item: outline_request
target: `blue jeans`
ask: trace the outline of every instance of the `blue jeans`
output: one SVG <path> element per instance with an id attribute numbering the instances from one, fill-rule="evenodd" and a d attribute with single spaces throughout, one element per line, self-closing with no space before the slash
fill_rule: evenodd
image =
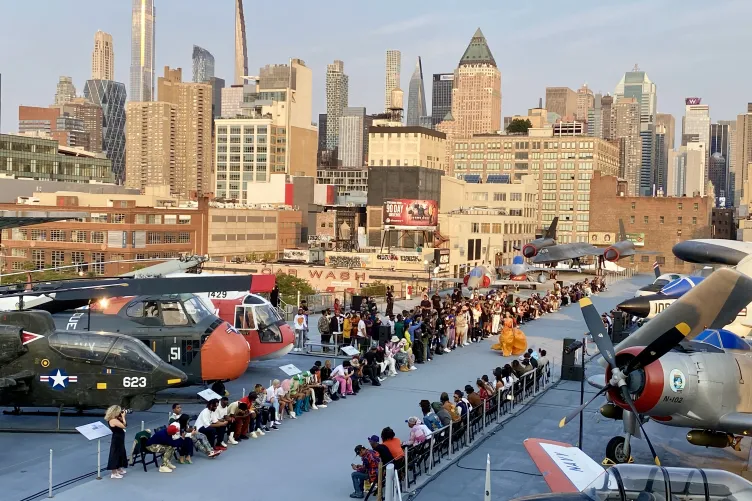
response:
<path id="1" fill-rule="evenodd" d="M 353 486 L 355 493 L 362 494 L 364 491 L 364 483 L 367 478 L 368 480 L 368 475 L 364 472 L 357 471 L 353 471 L 351 476 L 352 478 Z"/>

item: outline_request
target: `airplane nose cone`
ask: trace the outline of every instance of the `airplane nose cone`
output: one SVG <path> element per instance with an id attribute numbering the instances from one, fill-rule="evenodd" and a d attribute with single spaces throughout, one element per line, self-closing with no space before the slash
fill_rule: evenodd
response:
<path id="1" fill-rule="evenodd" d="M 610 262 L 614 262 L 618 260 L 619 258 L 619 252 L 615 249 L 612 247 L 610 247 L 604 251 L 604 259 Z"/>
<path id="2" fill-rule="evenodd" d="M 632 316 L 636 316 L 640 318 L 646 318 L 650 312 L 650 301 L 656 297 L 652 295 L 650 296 L 641 296 L 628 299 L 617 305 L 618 309 Z"/>
<path id="3" fill-rule="evenodd" d="M 180 386 L 185 383 L 188 379 L 187 375 L 181 370 L 165 362 L 163 362 L 158 369 L 160 376 L 158 381 L 156 381 L 156 386 L 163 386 L 166 388 Z"/>
<path id="4" fill-rule="evenodd" d="M 222 322 L 209 336 L 201 348 L 201 363 L 202 379 L 206 381 L 221 380 L 233 380 L 238 378 L 246 371 L 250 357 L 250 350 L 245 338 L 241 335 L 227 322 Z"/>

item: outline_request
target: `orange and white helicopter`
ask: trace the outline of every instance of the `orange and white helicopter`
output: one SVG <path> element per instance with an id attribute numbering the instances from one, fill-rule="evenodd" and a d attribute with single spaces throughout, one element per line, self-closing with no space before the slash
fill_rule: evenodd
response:
<path id="1" fill-rule="evenodd" d="M 281 357 L 289 353 L 293 346 L 295 337 L 293 331 L 276 308 L 268 300 L 257 294 L 271 292 L 275 284 L 275 275 L 254 275 L 250 291 L 217 291 L 197 293 L 202 302 L 219 317 L 231 324 L 244 336 L 250 347 L 251 360 L 266 360 Z M 197 276 L 183 273 L 171 273 L 168 277 Z M 205 276 L 225 276 L 219 273 Z"/>

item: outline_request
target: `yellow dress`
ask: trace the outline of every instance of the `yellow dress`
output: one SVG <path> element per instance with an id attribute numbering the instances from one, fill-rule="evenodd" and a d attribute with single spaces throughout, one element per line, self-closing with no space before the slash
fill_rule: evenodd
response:
<path id="1" fill-rule="evenodd" d="M 518 328 L 514 327 L 514 321 L 510 318 L 505 318 L 503 321 L 503 329 L 498 339 L 498 343 L 491 346 L 491 350 L 501 351 L 503 356 L 518 356 L 524 353 L 527 349 L 527 342 L 524 333 Z"/>

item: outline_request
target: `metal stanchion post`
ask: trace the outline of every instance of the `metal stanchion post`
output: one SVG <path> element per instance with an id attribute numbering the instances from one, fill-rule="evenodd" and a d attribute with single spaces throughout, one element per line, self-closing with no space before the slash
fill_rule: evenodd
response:
<path id="1" fill-rule="evenodd" d="M 483 424 L 482 429 L 485 434 L 486 424 L 486 402 L 484 399 L 482 402 L 483 407 L 482 412 L 482 422 Z"/>
<path id="2" fill-rule="evenodd" d="M 487 457 L 485 484 L 484 501 L 491 501 L 491 475 L 490 458 L 490 454 L 488 454 Z"/>
<path id="3" fill-rule="evenodd" d="M 428 474 L 430 475 L 432 473 L 433 467 L 433 455 L 435 439 L 435 434 L 432 434 L 429 449 L 429 470 Z"/>
<path id="4" fill-rule="evenodd" d="M 97 440 L 97 474 L 96 478 L 97 480 L 101 480 L 102 478 L 100 473 L 101 471 L 101 438 Z"/>
<path id="5" fill-rule="evenodd" d="M 379 461 L 378 468 L 377 493 L 377 498 L 379 501 L 382 499 L 383 475 L 383 464 Z"/>
<path id="6" fill-rule="evenodd" d="M 496 421 L 498 425 L 501 415 L 501 403 L 503 392 L 503 390 L 497 390 L 497 417 Z"/>
<path id="7" fill-rule="evenodd" d="M 470 445 L 470 425 L 471 427 L 470 417 L 471 411 L 470 406 L 468 406 L 468 410 L 466 412 L 467 417 L 466 424 L 466 445 Z"/>
<path id="8" fill-rule="evenodd" d="M 384 499 L 386 501 L 394 501 L 394 493 L 395 489 L 394 486 L 395 472 L 395 468 L 393 463 L 389 463 L 386 468 L 385 496 Z"/>
<path id="9" fill-rule="evenodd" d="M 142 419 L 141 424 L 141 431 L 144 431 L 145 429 L 145 423 Z"/>
<path id="10" fill-rule="evenodd" d="M 52 481 L 52 467 L 53 455 L 53 451 L 54 450 L 50 449 L 49 462 L 49 481 L 48 494 L 48 498 L 52 498 L 53 497 L 52 490 L 53 492 Z"/>
<path id="11" fill-rule="evenodd" d="M 451 457 L 453 453 L 453 420 L 450 420 L 449 429 L 449 456 L 451 459 Z"/>
<path id="12" fill-rule="evenodd" d="M 408 469 L 409 459 L 408 454 L 409 450 L 409 446 L 405 448 L 405 453 L 404 460 L 405 458 L 404 479 L 404 490 L 407 491 L 409 486 L 408 485 Z"/>
<path id="13" fill-rule="evenodd" d="M 247 389 L 243 388 L 242 393 L 242 398 L 245 398 L 246 394 L 246 390 Z"/>

